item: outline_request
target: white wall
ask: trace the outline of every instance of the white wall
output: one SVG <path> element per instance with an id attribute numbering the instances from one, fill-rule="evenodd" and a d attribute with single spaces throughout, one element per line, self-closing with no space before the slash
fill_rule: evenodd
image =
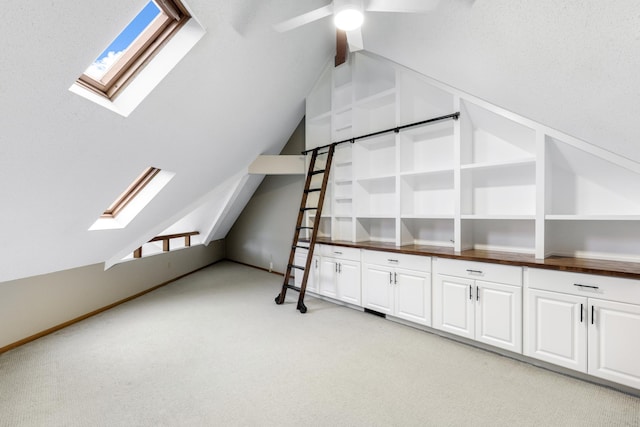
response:
<path id="1" fill-rule="evenodd" d="M 213 242 L 208 246 L 201 245 L 143 258 L 119 264 L 105 271 L 102 263 L 53 273 L 0 283 L 0 349 L 53 327 L 97 310 L 224 258 L 225 244 L 223 240 Z"/>
<path id="2" fill-rule="evenodd" d="M 281 273 L 285 272 L 304 184 L 305 175 L 273 175 L 266 176 L 226 237 L 227 245 L 227 258 L 233 260 L 268 269 L 273 261 L 273 270 Z M 299 154 L 304 150 L 305 142 L 305 126 L 303 118 L 280 154 Z"/>
<path id="3" fill-rule="evenodd" d="M 598 0 L 450 0 L 442 1 L 436 10 L 425 15 L 368 13 L 364 30 L 364 40 L 366 49 L 504 108 L 634 160 L 640 161 L 640 122 L 636 116 L 640 108 L 640 80 L 636 77 L 640 66 L 640 2 L 633 0 L 602 1 Z"/>

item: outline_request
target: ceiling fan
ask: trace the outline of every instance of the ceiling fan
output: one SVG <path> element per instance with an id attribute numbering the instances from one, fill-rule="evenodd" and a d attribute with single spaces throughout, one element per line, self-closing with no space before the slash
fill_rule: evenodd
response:
<path id="1" fill-rule="evenodd" d="M 364 47 L 361 29 L 364 19 L 364 12 L 386 12 L 419 13 L 429 12 L 437 6 L 440 0 L 333 0 L 330 4 L 282 22 L 274 26 L 275 30 L 281 32 L 286 32 L 333 14 L 336 27 L 346 33 L 346 40 L 351 52 L 362 50 Z M 340 45 L 340 36 L 338 36 L 338 45 Z"/>

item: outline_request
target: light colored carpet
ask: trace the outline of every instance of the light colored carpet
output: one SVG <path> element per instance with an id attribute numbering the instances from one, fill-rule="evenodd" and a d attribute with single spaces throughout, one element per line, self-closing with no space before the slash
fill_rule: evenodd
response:
<path id="1" fill-rule="evenodd" d="M 567 377 L 363 313 L 308 297 L 309 312 L 303 316 L 295 310 L 294 292 L 283 307 L 272 302 L 279 289 L 281 277 L 225 261 L 128 303 L 0 356 L 0 426 L 305 426 L 526 426 L 640 425 L 640 398 Z"/>

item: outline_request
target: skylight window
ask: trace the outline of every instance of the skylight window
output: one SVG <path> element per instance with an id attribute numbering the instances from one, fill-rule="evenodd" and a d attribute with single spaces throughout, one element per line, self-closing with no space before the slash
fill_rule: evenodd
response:
<path id="1" fill-rule="evenodd" d="M 150 0 L 129 24 L 93 62 L 78 79 L 78 84 L 110 99 L 116 96 L 119 92 L 128 82 L 150 59 L 159 48 L 191 17 L 179 0 Z"/>
<path id="2" fill-rule="evenodd" d="M 149 167 L 143 171 L 111 205 L 100 216 L 88 230 L 100 230 L 124 228 L 155 198 L 164 187 L 176 174 L 153 167 Z"/>

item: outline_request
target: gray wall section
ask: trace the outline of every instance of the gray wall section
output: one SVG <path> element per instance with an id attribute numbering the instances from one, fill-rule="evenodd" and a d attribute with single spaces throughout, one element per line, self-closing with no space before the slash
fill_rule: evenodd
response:
<path id="1" fill-rule="evenodd" d="M 200 245 L 120 263 L 105 271 L 103 264 L 96 264 L 58 272 L 0 283 L 0 349 L 46 330 L 117 302 L 212 263 L 225 258 L 225 240 L 213 241 L 207 246 Z"/>
<path id="2" fill-rule="evenodd" d="M 227 245 L 227 258 L 236 261 L 264 268 L 270 270 L 270 263 L 273 263 L 273 271 L 284 273 L 288 259 L 302 193 L 304 186 L 305 175 L 269 175 L 264 179 L 226 237 Z M 305 126 L 303 118 L 280 154 L 300 154 L 305 148 Z"/>

